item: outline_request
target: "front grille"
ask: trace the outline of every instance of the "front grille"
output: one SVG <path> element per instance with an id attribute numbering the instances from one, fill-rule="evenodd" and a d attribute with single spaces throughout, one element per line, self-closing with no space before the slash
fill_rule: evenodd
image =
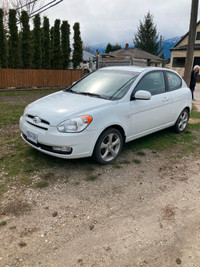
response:
<path id="1" fill-rule="evenodd" d="M 49 125 L 51 124 L 47 121 L 42 119 L 41 118 L 41 123 L 43 123 Z M 28 116 L 26 117 L 33 119 L 35 116 L 29 114 L 25 116 Z"/>
<path id="2" fill-rule="evenodd" d="M 25 118 L 27 123 L 28 123 L 34 126 L 35 127 L 45 130 L 48 130 L 48 126 L 51 124 L 49 122 L 43 119 L 39 118 L 37 119 L 41 120 L 39 122 L 35 122 L 34 119 L 35 118 L 38 116 L 34 116 L 30 114 L 27 114 Z"/>
<path id="3" fill-rule="evenodd" d="M 68 155 L 72 153 L 72 151 L 68 152 L 58 151 L 56 151 L 52 149 L 52 146 L 48 146 L 40 143 L 35 143 L 29 140 L 25 134 L 22 134 L 23 138 L 28 142 L 26 143 L 29 143 L 35 147 L 40 148 L 47 151 L 58 154 L 63 154 Z"/>
<path id="4" fill-rule="evenodd" d="M 48 128 L 37 125 L 28 121 L 26 122 L 36 127 L 44 130 L 48 130 Z"/>

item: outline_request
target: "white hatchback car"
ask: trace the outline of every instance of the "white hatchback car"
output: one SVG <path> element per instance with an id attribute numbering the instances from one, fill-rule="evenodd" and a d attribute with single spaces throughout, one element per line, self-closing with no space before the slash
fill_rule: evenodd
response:
<path id="1" fill-rule="evenodd" d="M 23 115 L 20 119 L 20 127 L 24 141 L 34 148 L 50 155 L 67 159 L 93 156 L 96 161 L 102 164 L 110 163 L 115 160 L 121 151 L 124 143 L 166 128 L 173 126 L 176 132 L 180 133 L 184 131 L 187 125 L 191 108 L 191 92 L 182 78 L 175 72 L 168 69 L 147 67 L 143 68 L 129 66 L 125 67 L 110 67 L 101 69 L 86 76 L 65 90 L 54 93 L 40 99 L 28 105 L 25 110 Z"/>

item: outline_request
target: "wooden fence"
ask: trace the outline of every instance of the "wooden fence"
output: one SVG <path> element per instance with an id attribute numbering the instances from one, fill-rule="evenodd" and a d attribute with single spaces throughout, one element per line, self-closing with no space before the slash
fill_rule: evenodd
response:
<path id="1" fill-rule="evenodd" d="M 73 82 L 78 80 L 83 77 L 84 73 L 82 70 L 46 70 L 24 69 L 0 69 L 0 89 L 6 88 L 10 88 L 15 87 L 13 88 L 42 87 L 66 87 L 72 84 Z"/>

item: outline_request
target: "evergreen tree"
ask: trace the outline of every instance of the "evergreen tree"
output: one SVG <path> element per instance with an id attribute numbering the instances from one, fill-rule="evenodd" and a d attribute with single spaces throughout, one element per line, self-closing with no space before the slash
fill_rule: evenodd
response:
<path id="1" fill-rule="evenodd" d="M 31 68 L 31 36 L 29 24 L 29 17 L 27 12 L 26 11 L 22 11 L 20 19 L 22 25 L 21 40 L 21 52 L 22 68 L 29 69 L 27 68 Z"/>
<path id="2" fill-rule="evenodd" d="M 149 11 L 145 17 L 144 16 L 144 20 L 143 24 L 140 20 L 140 25 L 139 25 L 137 33 L 134 36 L 134 44 L 136 48 L 139 48 L 154 55 L 158 55 L 158 50 L 159 46 L 157 30 L 155 24 L 154 26 L 153 17 Z"/>
<path id="3" fill-rule="evenodd" d="M 112 52 L 115 51 L 119 50 L 120 48 L 121 50 L 121 45 L 120 45 L 116 43 L 116 44 L 112 46 Z"/>
<path id="4" fill-rule="evenodd" d="M 34 24 L 33 35 L 33 67 L 37 69 L 40 69 L 42 66 L 42 57 L 41 40 L 41 23 L 39 14 L 35 15 L 35 16 L 33 20 Z"/>
<path id="5" fill-rule="evenodd" d="M 115 45 L 111 45 L 109 42 L 106 48 L 105 53 L 108 53 L 121 49 L 121 45 L 120 45 L 116 43 Z"/>
<path id="6" fill-rule="evenodd" d="M 80 34 L 80 27 L 79 23 L 75 23 L 73 27 L 74 31 L 74 42 L 73 46 L 74 48 L 72 61 L 73 63 L 74 69 L 76 69 L 82 61 L 83 55 L 83 45 Z"/>
<path id="7" fill-rule="evenodd" d="M 42 65 L 44 69 L 49 69 L 51 65 L 51 49 L 50 36 L 50 32 L 49 19 L 46 17 L 44 17 L 43 24 L 43 29 L 42 46 Z"/>
<path id="8" fill-rule="evenodd" d="M 50 48 L 51 46 L 50 53 L 50 59 L 51 67 L 49 68 L 53 69 L 53 39 L 54 31 L 54 27 L 51 27 L 50 32 Z"/>
<path id="9" fill-rule="evenodd" d="M 67 69 L 69 64 L 71 48 L 70 50 L 70 40 L 69 35 L 70 37 L 70 26 L 67 21 L 63 21 L 62 25 L 61 26 L 61 39 L 62 55 L 62 65 L 63 69 Z"/>
<path id="10" fill-rule="evenodd" d="M 0 9 L 0 68 L 6 68 L 7 66 L 7 56 L 6 43 L 4 27 L 3 22 L 3 9 Z"/>
<path id="11" fill-rule="evenodd" d="M 9 63 L 9 67 L 12 68 L 18 68 L 20 64 L 19 49 L 19 41 L 18 30 L 16 22 L 16 10 L 10 9 L 9 12 L 9 19 L 8 23 L 9 29 L 9 38 L 8 47 Z"/>
<path id="12" fill-rule="evenodd" d="M 106 47 L 105 53 L 110 53 L 112 50 L 112 46 L 109 42 Z"/>
<path id="13" fill-rule="evenodd" d="M 56 19 L 58 20 L 55 20 L 54 26 L 53 37 L 53 68 L 56 69 L 61 69 L 61 51 L 60 34 L 60 20 Z"/>

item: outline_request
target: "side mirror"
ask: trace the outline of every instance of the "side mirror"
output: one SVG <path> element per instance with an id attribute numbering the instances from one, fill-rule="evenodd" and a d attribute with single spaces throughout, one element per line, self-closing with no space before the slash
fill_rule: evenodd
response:
<path id="1" fill-rule="evenodd" d="M 151 98 L 151 93 L 147 91 L 143 90 L 140 90 L 136 92 L 131 98 L 131 100 L 137 100 L 135 99 L 140 100 L 150 100 Z"/>

